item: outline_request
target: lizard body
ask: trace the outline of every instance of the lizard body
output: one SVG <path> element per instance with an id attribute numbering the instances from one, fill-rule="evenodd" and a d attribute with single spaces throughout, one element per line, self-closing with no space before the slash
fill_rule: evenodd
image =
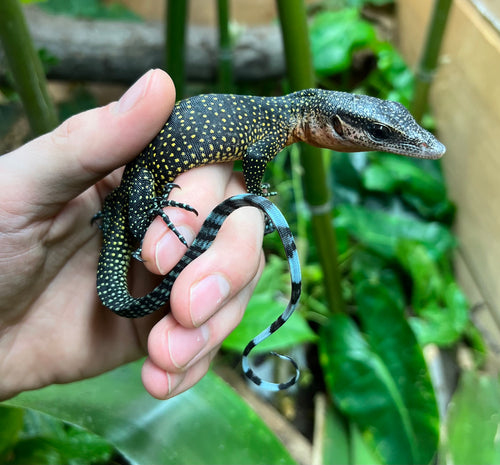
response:
<path id="1" fill-rule="evenodd" d="M 424 158 L 435 159 L 443 155 L 445 148 L 433 135 L 420 127 L 401 104 L 372 97 L 317 89 L 310 89 L 279 97 L 259 97 L 228 94 L 206 94 L 180 101 L 175 106 L 172 114 L 156 137 L 125 169 L 121 183 L 105 200 L 102 211 L 97 215 L 102 219 L 103 245 L 99 261 L 97 277 L 97 290 L 103 304 L 121 316 L 136 318 L 150 313 L 167 303 L 174 280 L 187 264 L 209 247 L 223 221 L 234 209 L 250 204 L 263 210 L 278 230 L 289 229 L 285 220 L 279 217 L 269 203 L 257 202 L 255 197 L 263 194 L 261 183 L 266 166 L 285 146 L 301 141 L 317 146 L 347 152 L 377 150 Z M 141 255 L 134 252 L 154 218 L 159 215 L 187 246 L 185 241 L 163 211 L 164 206 L 175 206 L 193 211 L 193 207 L 168 200 L 168 194 L 174 186 L 173 181 L 180 173 L 206 164 L 227 162 L 241 160 L 247 189 L 254 196 L 250 199 L 230 202 L 209 216 L 195 241 L 178 264 L 151 293 L 139 298 L 132 297 L 127 288 L 127 273 L 131 257 Z M 265 382 L 253 374 L 246 361 L 247 354 L 257 343 L 274 332 L 291 315 L 290 304 L 279 324 L 275 323 L 250 343 L 244 354 L 244 372 L 256 383 L 267 383 L 271 389 L 277 386 L 281 389 L 288 386 Z M 298 257 L 289 255 L 294 251 L 293 237 L 289 242 L 281 237 L 292 269 L 298 267 Z M 300 270 L 297 288 L 300 295 Z M 297 291 L 292 284 L 292 294 Z"/>

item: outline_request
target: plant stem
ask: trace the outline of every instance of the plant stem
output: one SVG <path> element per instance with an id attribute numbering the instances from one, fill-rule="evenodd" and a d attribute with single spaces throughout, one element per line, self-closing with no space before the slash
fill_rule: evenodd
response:
<path id="1" fill-rule="evenodd" d="M 57 125 L 58 121 L 54 105 L 48 93 L 46 80 L 42 64 L 30 36 L 20 3 L 16 0 L 0 0 L 0 40 L 3 46 L 9 68 L 12 74 L 14 86 L 21 99 L 33 133 L 39 135 L 50 131 Z"/>
<path id="2" fill-rule="evenodd" d="M 308 145 L 301 145 L 301 162 L 304 173 L 304 181 L 305 199 L 311 210 L 311 217 L 313 232 L 324 276 L 325 290 L 329 306 L 332 312 L 341 312 L 344 308 L 340 284 L 340 275 L 337 260 L 338 256 L 336 238 L 331 215 L 331 195 L 327 180 L 326 171 L 322 150 Z M 316 86 L 310 50 L 305 6 L 303 0 L 277 0 L 279 14 L 284 44 L 288 78 L 290 86 L 293 91 Z"/>
<path id="3" fill-rule="evenodd" d="M 167 2 L 166 15 L 166 58 L 165 62 L 167 71 L 175 84 L 177 99 L 183 98 L 185 93 L 185 42 L 187 15 L 188 0 L 170 0 Z"/>
<path id="4" fill-rule="evenodd" d="M 423 115 L 427 106 L 429 90 L 433 79 L 436 68 L 443 36 L 452 0 L 437 0 L 434 5 L 432 17 L 427 33 L 426 41 L 416 74 L 415 92 L 411 106 L 411 111 L 414 117 L 417 121 L 421 121 Z"/>
<path id="5" fill-rule="evenodd" d="M 229 28 L 229 0 L 218 0 L 218 12 L 219 34 L 219 68 L 218 72 L 219 90 L 224 93 L 230 93 L 232 90 L 233 77 L 232 72 L 232 57 L 231 42 Z"/>

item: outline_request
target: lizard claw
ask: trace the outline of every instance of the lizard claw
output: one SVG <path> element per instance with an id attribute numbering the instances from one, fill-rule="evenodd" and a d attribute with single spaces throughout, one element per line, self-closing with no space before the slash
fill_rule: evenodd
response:
<path id="1" fill-rule="evenodd" d="M 260 195 L 267 198 L 268 197 L 269 197 L 277 195 L 277 192 L 273 191 L 268 191 L 270 188 L 271 187 L 269 183 L 265 183 L 261 184 L 261 193 Z"/>
<path id="2" fill-rule="evenodd" d="M 98 211 L 92 218 L 90 224 L 93 225 L 104 216 L 102 212 L 103 211 Z M 97 225 L 99 229 L 102 229 L 102 226 L 99 222 Z"/>
<path id="3" fill-rule="evenodd" d="M 142 253 L 142 246 L 132 253 L 132 257 L 142 263 L 144 262 L 141 255 Z"/>

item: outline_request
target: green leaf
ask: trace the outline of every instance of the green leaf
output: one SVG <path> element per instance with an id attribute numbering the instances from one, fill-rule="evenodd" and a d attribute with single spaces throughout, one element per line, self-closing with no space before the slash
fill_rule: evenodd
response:
<path id="1" fill-rule="evenodd" d="M 413 74 L 404 61 L 401 56 L 391 43 L 387 42 L 379 42 L 376 46 L 377 64 L 377 68 L 373 70 L 365 81 L 364 86 L 368 88 L 370 95 L 376 95 L 380 98 L 397 101 L 408 107 L 412 99 L 414 84 L 414 78 Z"/>
<path id="2" fill-rule="evenodd" d="M 463 335 L 467 328 L 469 320 L 469 304 L 464 294 L 456 283 L 449 276 L 445 277 L 439 265 L 431 255 L 426 247 L 414 241 L 402 239 L 397 246 L 397 256 L 401 264 L 409 273 L 413 281 L 412 296 L 412 308 L 419 317 L 410 319 L 410 323 L 418 338 L 421 345 L 434 343 L 442 347 L 449 347 Z"/>
<path id="3" fill-rule="evenodd" d="M 36 391 L 24 393 L 6 402 L 7 405 L 29 408 L 46 413 L 100 435 L 116 447 L 130 463 L 183 464 L 197 464 L 216 463 L 220 464 L 293 463 L 292 459 L 274 435 L 251 409 L 218 377 L 210 373 L 192 389 L 172 399 L 165 401 L 155 400 L 146 393 L 140 380 L 141 362 L 136 362 L 95 378 L 67 385 L 55 385 Z"/>
<path id="4" fill-rule="evenodd" d="M 466 331 L 469 323 L 469 304 L 463 292 L 455 282 L 450 282 L 446 287 L 444 294 L 444 304 L 440 305 L 436 302 L 430 302 L 426 307 L 421 309 L 418 317 L 410 318 L 410 324 L 422 346 L 430 343 L 434 343 L 442 347 L 450 347 L 460 339 Z"/>
<path id="5" fill-rule="evenodd" d="M 393 193 L 399 185 L 398 180 L 393 176 L 389 170 L 377 163 L 372 163 L 362 173 L 363 184 L 366 189 L 376 191 L 389 193 Z"/>
<path id="6" fill-rule="evenodd" d="M 382 465 L 383 463 L 374 450 L 372 449 L 355 424 L 348 422 L 341 415 L 337 409 L 332 406 L 328 406 L 326 410 L 322 427 L 319 432 L 315 431 L 315 435 L 319 434 L 317 443 L 322 447 L 321 452 L 322 464 L 350 465 L 352 464 L 361 465 Z"/>
<path id="7" fill-rule="evenodd" d="M 285 309 L 290 295 L 289 276 L 286 261 L 275 256 L 270 256 L 269 261 L 247 307 L 242 321 L 224 341 L 222 345 L 224 349 L 242 353 L 249 341 L 271 324 Z M 295 312 L 292 316 L 279 330 L 274 336 L 264 341 L 255 348 L 253 352 L 258 353 L 280 350 L 316 340 L 317 336 L 310 328 L 305 319 L 300 313 Z M 283 298 L 282 287 L 286 287 L 286 298 Z"/>
<path id="8" fill-rule="evenodd" d="M 453 204 L 448 200 L 445 185 L 441 175 L 426 169 L 421 161 L 394 155 L 382 155 L 378 154 L 370 156 L 372 162 L 362 173 L 363 184 L 366 189 L 389 193 L 400 192 L 405 202 L 411 206 L 422 216 L 426 218 L 443 220 L 448 222 L 452 220 L 455 208 Z"/>
<path id="9" fill-rule="evenodd" d="M 350 424 L 350 438 L 351 460 L 348 464 L 365 465 L 383 465 L 384 463 L 372 446 L 374 444 L 368 444 L 374 441 L 370 441 L 370 437 L 362 434 L 356 424 Z"/>
<path id="10" fill-rule="evenodd" d="M 348 429 L 345 421 L 337 410 L 331 404 L 326 407 L 323 423 L 319 423 L 322 427 L 319 431 L 315 429 L 315 439 L 317 439 L 317 443 L 321 445 L 321 463 L 326 464 L 350 464 L 349 438 Z M 320 421 L 317 417 L 315 420 Z"/>
<path id="11" fill-rule="evenodd" d="M 450 404 L 446 421 L 446 433 L 440 451 L 440 463 L 467 464 L 500 464 L 500 438 L 498 431 L 500 420 L 500 385 L 497 378 L 483 375 L 473 372 L 463 372 L 459 387 L 452 399 Z"/>
<path id="12" fill-rule="evenodd" d="M 70 426 L 66 432 L 59 437 L 39 435 L 21 439 L 16 445 L 13 452 L 13 460 L 6 463 L 8 464 L 53 464 L 83 465 L 95 463 L 107 463 L 110 459 L 112 455 L 113 449 L 108 442 L 96 435 Z"/>
<path id="13" fill-rule="evenodd" d="M 21 409 L 0 405 L 0 463 L 6 463 L 7 459 L 10 454 L 13 447 L 17 441 L 17 439 L 22 429 L 23 423 L 24 411 Z"/>
<path id="14" fill-rule="evenodd" d="M 342 412 L 355 421 L 365 437 L 387 464 L 429 463 L 435 454 L 438 440 L 438 414 L 433 391 L 421 350 L 404 317 L 403 310 L 393 303 L 390 295 L 385 288 L 365 282 L 357 286 L 358 311 L 364 335 L 346 315 L 334 315 L 327 326 L 323 328 L 320 341 L 320 359 L 329 391 Z"/>
<path id="15" fill-rule="evenodd" d="M 352 61 L 352 52 L 357 49 L 369 47 L 376 41 L 375 30 L 371 24 L 361 19 L 357 9 L 352 8 L 335 11 L 330 11 L 319 13 L 314 17 L 310 27 L 310 37 L 314 68 L 319 75 L 329 75 L 345 71 L 350 68 Z"/>
<path id="16" fill-rule="evenodd" d="M 398 243 L 400 239 L 411 239 L 426 246 L 434 258 L 438 260 L 455 247 L 456 241 L 448 229 L 434 221 L 430 223 L 415 219 L 403 217 L 381 211 L 367 209 L 361 206 L 349 205 L 343 205 L 338 208 L 335 221 L 336 227 L 348 229 L 349 233 L 365 246 L 386 258 L 391 259 L 396 257 Z"/>
<path id="17" fill-rule="evenodd" d="M 412 305 L 414 310 L 417 314 L 431 302 L 440 302 L 441 298 L 444 294 L 445 285 L 444 278 L 439 269 L 438 265 L 425 246 L 414 240 L 401 239 L 396 246 L 396 252 L 398 260 L 409 273 L 413 281 L 412 300 Z"/>
<path id="18" fill-rule="evenodd" d="M 388 261 L 379 256 L 364 250 L 358 250 L 354 255 L 352 262 L 352 277 L 356 286 L 364 281 L 368 281 L 374 285 L 383 286 L 391 296 L 392 300 L 397 307 L 401 308 L 405 305 L 406 297 L 398 273 L 391 269 Z"/>

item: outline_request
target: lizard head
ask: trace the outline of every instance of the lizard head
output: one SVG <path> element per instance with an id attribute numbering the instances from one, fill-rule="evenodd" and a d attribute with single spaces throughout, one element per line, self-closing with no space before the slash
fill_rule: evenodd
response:
<path id="1" fill-rule="evenodd" d="M 445 146 L 440 142 L 429 132 L 420 126 L 405 107 L 398 102 L 382 100 L 369 96 L 330 91 L 312 90 L 310 96 L 304 99 L 305 105 L 295 135 L 298 139 L 317 146 L 345 152 L 368 151 L 381 151 L 422 158 L 433 159 L 440 158 L 445 152 Z"/>

